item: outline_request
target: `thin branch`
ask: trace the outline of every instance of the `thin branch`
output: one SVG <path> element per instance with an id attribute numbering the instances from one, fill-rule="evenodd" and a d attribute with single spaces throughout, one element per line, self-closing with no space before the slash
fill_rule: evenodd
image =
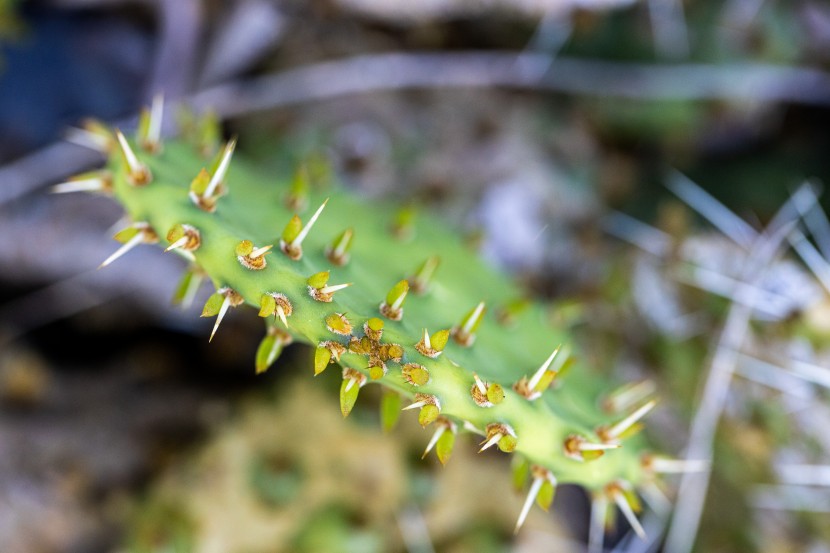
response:
<path id="1" fill-rule="evenodd" d="M 780 209 L 767 229 L 753 241 L 741 278 L 747 285 L 736 290 L 736 295 L 745 295 L 741 301 L 733 301 L 713 356 L 702 396 L 692 421 L 686 459 L 712 459 L 714 436 L 727 399 L 731 380 L 739 360 L 739 353 L 748 335 L 753 306 L 757 300 L 757 287 L 752 285 L 763 277 L 766 268 L 779 252 L 783 242 L 792 230 L 794 222 L 785 220 L 785 214 L 792 212 L 794 199 L 790 198 Z M 667 535 L 665 549 L 667 553 L 689 553 L 694 544 L 709 483 L 710 470 L 683 474 L 679 488 L 677 504 Z"/>
<path id="2" fill-rule="evenodd" d="M 604 97 L 618 97 L 642 100 L 698 100 L 721 99 L 752 101 L 779 101 L 817 105 L 830 105 L 830 74 L 821 70 L 749 63 L 719 64 L 649 64 L 623 63 L 559 57 L 553 59 L 547 54 L 496 51 L 492 52 L 427 53 L 390 53 L 366 55 L 315 64 L 249 80 L 221 85 L 198 93 L 191 99 L 197 108 L 212 108 L 225 117 L 345 96 L 379 91 L 468 87 L 501 87 Z M 534 67 L 545 69 L 542 79 Z M 523 63 L 515 63 L 520 55 Z"/>

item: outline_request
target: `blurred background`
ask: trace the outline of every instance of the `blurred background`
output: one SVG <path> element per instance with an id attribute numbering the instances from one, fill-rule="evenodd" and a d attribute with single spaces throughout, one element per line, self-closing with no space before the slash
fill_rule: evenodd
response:
<path id="1" fill-rule="evenodd" d="M 523 498 L 511 488 L 508 459 L 459 446 L 448 467 L 419 459 L 428 436 L 409 420 L 383 435 L 370 397 L 344 422 L 336 409 L 337 374 L 308 379 L 309 350 L 293 345 L 267 374 L 254 378 L 252 361 L 261 329 L 253 313 L 230 315 L 210 347 L 208 322 L 169 304 L 182 264 L 158 251 L 140 248 L 102 272 L 94 270 L 115 248 L 111 236 L 122 214 L 114 203 L 97 195 L 50 196 L 48 187 L 103 161 L 96 152 L 65 140 L 68 129 L 91 117 L 129 129 L 153 95 L 216 112 L 227 135 L 239 135 L 240 152 L 282 177 L 312 152 L 323 152 L 342 182 L 359 194 L 408 201 L 455 223 L 492 263 L 514 274 L 536 296 L 552 303 L 611 383 L 649 378 L 663 399 L 648 432 L 657 449 L 712 460 L 712 475 L 672 477 L 645 515 L 650 540 L 641 543 L 622 527 L 609 533 L 605 546 L 616 551 L 830 552 L 830 347 L 830 232 L 821 185 L 830 177 L 830 5 L 818 0 L 309 0 L 0 0 L 0 552 L 389 552 L 584 551 L 590 501 L 580 489 L 561 486 L 551 515 L 533 511 L 524 531 L 511 535 Z"/>

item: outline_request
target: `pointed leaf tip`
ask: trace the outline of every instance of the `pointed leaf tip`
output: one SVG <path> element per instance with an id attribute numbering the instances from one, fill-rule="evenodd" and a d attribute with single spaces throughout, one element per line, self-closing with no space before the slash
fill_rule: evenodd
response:
<path id="1" fill-rule="evenodd" d="M 359 392 L 360 386 L 353 380 L 349 378 L 345 378 L 341 383 L 340 394 L 340 404 L 341 412 L 344 418 L 348 416 L 352 410 L 356 402 Z"/>

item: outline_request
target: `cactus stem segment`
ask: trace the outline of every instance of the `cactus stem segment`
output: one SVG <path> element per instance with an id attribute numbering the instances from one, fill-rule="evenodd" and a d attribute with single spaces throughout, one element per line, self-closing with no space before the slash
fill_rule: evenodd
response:
<path id="1" fill-rule="evenodd" d="M 352 228 L 348 228 L 339 235 L 330 246 L 326 246 L 325 254 L 329 261 L 338 266 L 343 266 L 349 261 L 350 257 L 349 251 L 353 239 L 354 231 Z"/>
<path id="2" fill-rule="evenodd" d="M 604 426 L 597 429 L 596 433 L 604 443 L 614 443 L 622 437 L 629 431 L 647 414 L 656 406 L 656 400 L 651 400 L 620 421 L 610 426 Z"/>
<path id="3" fill-rule="evenodd" d="M 88 173 L 55 185 L 51 188 L 51 192 L 56 194 L 78 192 L 97 192 L 110 193 L 112 190 L 112 177 L 110 173 L 106 171 L 97 171 L 99 172 Z"/>
<path id="4" fill-rule="evenodd" d="M 475 333 L 479 326 L 486 310 L 483 300 L 463 318 L 461 324 L 452 328 L 451 335 L 457 343 L 465 347 L 471 346 L 474 342 L 476 337 Z"/>
<path id="5" fill-rule="evenodd" d="M 293 218 L 284 232 L 280 242 L 280 248 L 289 258 L 296 261 L 302 258 L 302 243 L 319 217 L 329 200 L 327 198 L 319 207 L 304 226 L 300 223 L 299 231 L 295 234 L 292 228 L 295 224 Z"/>
<path id="6" fill-rule="evenodd" d="M 552 473 L 548 470 L 538 465 L 533 465 L 531 468 L 533 478 L 529 492 L 526 498 L 514 529 L 514 534 L 517 534 L 520 529 L 523 525 L 534 501 L 539 497 L 545 483 L 551 486 L 551 490 L 555 489 L 557 482 Z M 546 511 L 554 497 L 551 493 L 549 502 L 545 497 L 543 507 Z"/>
<path id="7" fill-rule="evenodd" d="M 148 168 L 140 162 L 128 142 L 126 138 L 120 130 L 116 129 L 115 133 L 124 159 L 127 166 L 127 182 L 133 186 L 143 186 L 149 184 L 152 180 L 152 176 Z"/>
<path id="8" fill-rule="evenodd" d="M 116 239 L 125 239 L 124 243 L 112 254 L 99 265 L 99 269 L 107 266 L 130 251 L 138 245 L 142 243 L 157 243 L 158 237 L 154 230 L 145 222 L 140 222 L 133 225 L 116 234 Z"/>

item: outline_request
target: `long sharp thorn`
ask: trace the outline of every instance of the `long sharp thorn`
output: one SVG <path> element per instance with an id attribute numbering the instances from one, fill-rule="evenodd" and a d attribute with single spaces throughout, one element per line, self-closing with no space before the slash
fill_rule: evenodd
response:
<path id="1" fill-rule="evenodd" d="M 497 432 L 488 440 L 484 444 L 479 450 L 478 453 L 480 453 L 487 449 L 491 447 L 500 441 L 504 434 Z"/>
<path id="2" fill-rule="evenodd" d="M 486 396 L 487 392 L 487 389 L 485 385 L 478 375 L 475 373 L 473 373 L 473 378 L 474 376 L 475 383 L 479 391 Z"/>
<path id="3" fill-rule="evenodd" d="M 191 238 L 187 236 L 183 236 L 168 246 L 163 252 L 168 252 L 177 248 L 179 248 L 187 244 L 190 239 Z"/>
<path id="4" fill-rule="evenodd" d="M 66 134 L 66 140 L 76 145 L 97 151 L 103 154 L 107 154 L 109 150 L 109 142 L 107 138 L 99 135 L 83 128 L 71 127 Z"/>
<path id="5" fill-rule="evenodd" d="M 640 539 L 645 540 L 647 539 L 646 532 L 622 492 L 616 491 L 613 494 L 614 500 L 618 507 Z"/>
<path id="6" fill-rule="evenodd" d="M 105 188 L 103 179 L 97 178 L 91 178 L 89 179 L 85 179 L 73 181 L 69 181 L 57 184 L 51 187 L 51 193 L 57 193 L 86 192 L 100 191 Z"/>
<path id="7" fill-rule="evenodd" d="M 468 431 L 475 434 L 482 436 L 487 436 L 484 432 L 478 428 L 469 421 L 464 419 L 463 424 L 463 428 Z"/>
<path id="8" fill-rule="evenodd" d="M 578 445 L 578 449 L 581 451 L 601 451 L 613 449 L 617 449 L 621 447 L 621 445 L 612 443 L 610 444 L 602 444 L 583 442 Z"/>
<path id="9" fill-rule="evenodd" d="M 612 426 L 607 432 L 607 435 L 614 440 L 616 438 L 627 430 L 653 409 L 656 404 L 656 400 L 651 400 L 642 406 L 625 418 Z"/>
<path id="10" fill-rule="evenodd" d="M 287 318 L 284 310 L 281 305 L 277 304 L 275 310 L 277 315 L 286 328 L 288 327 Z"/>
<path id="11" fill-rule="evenodd" d="M 142 232 L 139 232 L 120 247 L 103 262 L 99 265 L 99 269 L 107 266 L 114 261 L 127 253 L 139 244 L 143 242 L 144 236 Z"/>
<path id="12" fill-rule="evenodd" d="M 443 425 L 439 425 L 437 429 L 431 438 L 421 458 L 424 459 L 436 444 L 440 438 L 447 429 L 447 427 Z"/>
<path id="13" fill-rule="evenodd" d="M 327 286 L 323 287 L 318 291 L 322 294 L 330 294 L 340 290 L 349 287 L 354 283 L 343 283 L 343 284 Z"/>
<path id="14" fill-rule="evenodd" d="M 280 347 L 284 344 L 278 337 L 273 342 L 269 351 L 265 364 L 266 366 L 270 366 L 275 360 Z"/>
<path id="15" fill-rule="evenodd" d="M 592 500 L 589 531 L 588 548 L 588 553 L 602 553 L 604 540 L 606 515 L 608 507 L 607 500 L 603 495 L 598 495 Z"/>
<path id="16" fill-rule="evenodd" d="M 230 298 L 226 296 L 224 299 L 217 316 L 215 324 L 209 339 L 209 343 L 211 341 L 219 327 L 220 324 L 227 311 L 230 306 Z"/>
<path id="17" fill-rule="evenodd" d="M 233 154 L 236 146 L 236 139 L 232 138 L 227 144 L 224 151 L 223 156 L 218 167 L 212 176 L 210 181 L 203 194 L 203 197 L 208 198 L 213 196 L 218 186 L 224 179 L 226 174 Z"/>
<path id="18" fill-rule="evenodd" d="M 270 251 L 273 247 L 273 245 L 270 245 L 262 247 L 253 250 L 248 256 L 250 259 L 255 259 L 264 255 Z"/>
<path id="19" fill-rule="evenodd" d="M 541 489 L 544 479 L 539 477 L 535 477 L 532 483 L 528 494 L 526 498 L 516 524 L 514 530 L 514 534 L 517 534 L 520 529 L 523 525 L 531 507 Z"/>
<path id="20" fill-rule="evenodd" d="M 654 472 L 668 474 L 675 474 L 695 472 L 702 472 L 710 469 L 710 462 L 706 460 L 694 460 L 676 459 L 656 458 L 651 460 L 649 466 Z"/>
<path id="21" fill-rule="evenodd" d="M 202 282 L 203 277 L 199 274 L 194 274 L 191 278 L 186 291 L 182 299 L 181 303 L 182 309 L 188 309 L 192 304 L 196 294 Z"/>
<path id="22" fill-rule="evenodd" d="M 408 410 L 420 408 L 426 405 L 426 401 L 419 401 L 411 404 L 407 406 L 402 408 L 402 410 Z"/>
<path id="23" fill-rule="evenodd" d="M 116 136 L 129 168 L 130 174 L 136 174 L 144 172 L 144 167 L 138 159 L 122 132 L 118 129 L 116 129 Z"/>
<path id="24" fill-rule="evenodd" d="M 428 331 L 425 327 L 423 338 L 424 346 L 426 350 L 430 350 L 432 349 L 430 339 L 428 332 Z"/>
<path id="25" fill-rule="evenodd" d="M 539 382 L 544 374 L 550 366 L 556 356 L 560 350 L 561 344 L 556 347 L 552 353 L 547 359 L 539 368 L 534 374 L 528 383 L 528 388 L 531 390 L 535 390 L 536 386 Z"/>
<path id="26" fill-rule="evenodd" d="M 164 98 L 162 94 L 158 94 L 153 97 L 146 140 L 150 145 L 158 145 L 161 137 L 162 121 L 164 110 Z"/>
<path id="27" fill-rule="evenodd" d="M 474 311 L 468 319 L 462 329 L 465 334 L 471 334 L 473 328 L 481 316 L 483 311 L 485 307 L 485 304 L 482 300 L 476 307 Z"/>
<path id="28" fill-rule="evenodd" d="M 328 197 L 318 208 L 312 216 L 308 221 L 303 227 L 300 232 L 297 236 L 291 243 L 295 246 L 300 246 L 320 215 L 327 204 L 329 200 Z"/>

